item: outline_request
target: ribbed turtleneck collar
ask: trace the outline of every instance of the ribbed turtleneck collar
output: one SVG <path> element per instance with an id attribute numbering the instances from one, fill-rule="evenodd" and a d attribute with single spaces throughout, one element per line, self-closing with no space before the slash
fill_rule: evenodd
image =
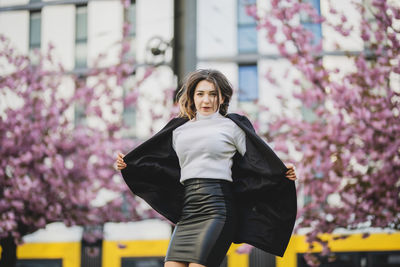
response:
<path id="1" fill-rule="evenodd" d="M 214 119 L 220 115 L 219 112 L 219 111 L 218 109 L 215 113 L 208 115 L 203 115 L 198 112 L 196 114 L 196 120 L 203 120 L 210 119 Z"/>

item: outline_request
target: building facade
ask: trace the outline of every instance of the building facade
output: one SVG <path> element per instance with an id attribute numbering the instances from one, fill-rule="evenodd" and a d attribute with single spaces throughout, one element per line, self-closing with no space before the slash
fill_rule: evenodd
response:
<path id="1" fill-rule="evenodd" d="M 289 96 L 296 89 L 286 76 L 297 75 L 290 65 L 266 39 L 264 30 L 257 30 L 255 20 L 246 13 L 246 4 L 256 4 L 263 9 L 269 9 L 269 0 L 180 0 L 131 0 L 125 13 L 121 0 L 0 0 L 0 34 L 7 36 L 21 53 L 28 54 L 35 60 L 35 48 L 45 52 L 50 42 L 55 48 L 56 56 L 66 69 L 72 72 L 83 73 L 92 66 L 100 53 L 105 53 L 106 57 L 102 64 L 106 66 L 118 63 L 119 47 L 117 43 L 121 40 L 124 20 L 129 20 L 132 25 L 129 35 L 131 46 L 130 55 L 136 59 L 137 67 L 135 75 L 128 79 L 122 90 L 129 90 L 137 78 L 145 73 L 147 67 L 157 65 L 153 73 L 139 88 L 141 98 L 135 107 L 125 107 L 122 116 L 131 129 L 130 136 L 145 139 L 165 124 L 169 117 L 169 110 L 173 105 L 173 98 L 165 107 L 165 90 L 176 90 L 185 72 L 201 68 L 215 68 L 224 73 L 233 84 L 235 91 L 229 111 L 246 113 L 253 121 L 259 121 L 259 132 L 268 130 L 262 125 L 281 110 L 277 95 L 282 94 Z M 58 238 L 48 238 L 56 233 L 72 231 L 59 226 L 55 231 L 54 226 L 25 238 L 26 244 L 19 248 L 20 266 L 35 266 L 40 261 L 41 266 L 62 266 L 67 267 L 94 266 L 161 266 L 171 231 L 170 225 L 162 222 L 150 222 L 146 225 L 139 223 L 104 225 L 104 239 L 100 245 L 90 246 L 80 241 L 83 229 L 76 228 L 71 235 L 62 235 Z M 347 0 L 337 0 L 335 5 L 349 17 L 355 30 L 346 38 L 340 37 L 324 24 L 311 23 L 305 18 L 299 18 L 301 23 L 314 33 L 316 40 L 322 39 L 324 49 L 323 62 L 328 67 L 340 66 L 351 69 L 352 65 L 344 53 L 336 50 L 333 44 L 340 38 L 343 51 L 360 52 L 365 48 L 359 36 L 359 19 L 357 11 L 349 6 Z M 235 253 L 236 245 L 232 247 L 223 266 L 233 267 L 282 266 L 306 266 L 297 256 L 307 251 L 303 236 L 296 236 L 290 245 L 286 259 L 278 259 L 256 250 L 249 255 Z M 342 257 L 344 262 L 349 253 L 357 254 L 361 262 L 351 266 L 375 266 L 365 264 L 381 256 L 391 260 L 395 264 L 399 263 L 400 253 L 396 242 L 400 243 L 398 234 L 384 244 L 385 236 L 378 233 L 359 254 L 353 246 L 362 246 L 363 242 L 358 236 L 347 245 L 340 244 L 334 249 L 347 254 Z M 329 22 L 328 0 L 308 0 Z M 162 59 L 151 53 L 151 48 L 160 44 L 164 45 Z M 266 77 L 267 73 L 281 78 L 278 86 L 270 82 Z M 75 85 L 67 80 L 63 86 L 67 90 L 73 90 Z M 80 119 L 81 111 L 77 106 L 74 113 L 76 121 Z M 153 114 L 159 115 L 161 119 L 154 121 Z M 373 254 L 364 254 L 371 250 L 377 253 Z M 293 107 L 300 104 L 293 100 Z M 268 106 L 269 111 L 262 111 Z"/>

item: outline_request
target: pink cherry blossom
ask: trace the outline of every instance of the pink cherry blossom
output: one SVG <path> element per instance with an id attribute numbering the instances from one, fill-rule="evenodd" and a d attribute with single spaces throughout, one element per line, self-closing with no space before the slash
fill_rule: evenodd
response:
<path id="1" fill-rule="evenodd" d="M 95 77 L 98 82 L 90 87 L 83 79 L 66 72 L 62 65 L 54 60 L 54 47 L 50 46 L 45 54 L 40 54 L 38 50 L 39 62 L 34 66 L 27 56 L 18 54 L 13 44 L 6 36 L 0 35 L 0 69 L 6 65 L 15 71 L 0 77 L 0 98 L 3 100 L 8 91 L 12 91 L 23 103 L 17 107 L 8 102 L 1 108 L 0 123 L 0 241 L 3 251 L 13 248 L 13 244 L 20 244 L 23 236 L 44 227 L 51 222 L 64 222 L 67 226 L 76 225 L 88 226 L 100 225 L 108 221 L 124 221 L 155 217 L 154 212 L 149 210 L 136 211 L 137 199 L 131 193 L 127 187 L 115 182 L 113 176 L 120 173 L 113 168 L 117 151 L 126 152 L 127 147 L 131 148 L 139 142 L 122 138 L 120 132 L 127 127 L 122 120 L 112 121 L 103 116 L 104 109 L 112 109 L 122 103 L 123 99 L 113 92 L 116 87 L 109 81 L 118 80 L 121 86 L 136 66 L 133 60 L 126 55 L 129 51 L 129 31 L 124 31 L 123 39 L 117 45 L 121 46 L 120 62 L 116 65 L 100 68 L 104 56 L 99 56 L 94 67 L 88 71 L 87 77 Z M 82 107 L 84 117 L 90 116 L 105 125 L 106 130 L 84 123 L 76 123 L 67 114 L 67 110 Z M 137 82 L 124 95 L 129 100 L 124 104 L 136 106 L 138 98 L 137 87 L 152 74 L 152 70 L 146 70 L 144 77 L 137 77 Z M 64 98 L 57 93 L 63 80 L 67 76 L 75 80 L 76 87 L 72 96 Z M 93 200 L 97 197 L 99 190 L 103 188 L 115 192 L 118 197 L 100 206 L 93 206 Z M 101 232 L 88 233 L 92 241 L 101 237 Z M 125 9 L 130 2 L 124 0 Z M 104 97 L 105 101 L 99 102 L 100 97 Z M 122 209 L 122 202 L 126 208 Z"/>
<path id="2" fill-rule="evenodd" d="M 269 11 L 263 10 L 263 16 L 256 17 L 260 29 L 265 31 L 267 40 L 278 48 L 279 54 L 290 61 L 293 67 L 302 74 L 302 78 L 293 79 L 293 88 L 301 88 L 291 95 L 302 102 L 304 108 L 314 115 L 309 117 L 278 117 L 269 123 L 267 137 L 278 144 L 275 148 L 295 163 L 299 178 L 298 187 L 311 201 L 300 207 L 298 229 L 304 227 L 312 230 L 306 235 L 311 249 L 316 241 L 323 246 L 323 254 L 330 255 L 329 242 L 320 239 L 322 233 L 331 233 L 339 228 L 358 229 L 361 223 L 367 223 L 372 227 L 400 229 L 400 207 L 399 186 L 400 168 L 399 149 L 400 145 L 399 100 L 399 83 L 389 77 L 394 73 L 400 73 L 400 34 L 395 19 L 400 17 L 400 8 L 393 1 L 381 0 L 372 1 L 372 5 L 367 7 L 354 3 L 361 18 L 360 36 L 366 49 L 358 54 L 348 55 L 348 59 L 355 65 L 356 69 L 342 73 L 340 65 L 328 70 L 318 56 L 322 51 L 321 43 L 313 45 L 312 34 L 301 25 L 294 23 L 292 19 L 298 13 L 308 14 L 316 22 L 322 22 L 342 36 L 349 36 L 355 30 L 348 23 L 350 18 L 334 7 L 334 1 L 327 1 L 330 14 L 339 18 L 337 25 L 328 21 L 312 9 L 310 5 L 298 0 L 285 0 L 281 1 L 270 1 L 271 7 Z M 292 143 L 296 151 L 302 155 L 299 161 L 295 162 L 287 152 L 286 142 Z M 311 254 L 307 254 L 306 259 L 309 265 L 318 267 L 319 261 Z M 327 200 L 331 194 L 337 194 L 341 201 L 334 205 Z M 285 77 L 273 76 L 270 72 L 265 75 L 270 80 L 279 80 Z M 286 44 L 292 42 L 297 51 L 289 51 Z M 368 20 L 367 11 L 373 13 L 374 23 Z M 335 78 L 339 71 L 344 76 L 340 79 Z M 281 131 L 283 125 L 290 130 Z M 254 5 L 250 13 L 256 13 Z M 283 32 L 279 37 L 278 29 Z M 327 108 L 328 102 L 331 108 Z"/>

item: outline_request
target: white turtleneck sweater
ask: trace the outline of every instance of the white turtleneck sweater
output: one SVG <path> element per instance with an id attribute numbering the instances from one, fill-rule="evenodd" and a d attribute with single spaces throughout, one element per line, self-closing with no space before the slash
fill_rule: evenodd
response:
<path id="1" fill-rule="evenodd" d="M 222 116 L 218 111 L 210 115 L 205 116 L 198 113 L 195 118 L 177 128 L 173 132 L 173 147 L 177 154 L 179 160 L 181 171 L 180 182 L 192 178 L 212 178 L 232 181 L 231 173 L 232 159 L 237 150 L 243 156 L 246 151 L 245 134 L 243 130 L 230 119 Z"/>

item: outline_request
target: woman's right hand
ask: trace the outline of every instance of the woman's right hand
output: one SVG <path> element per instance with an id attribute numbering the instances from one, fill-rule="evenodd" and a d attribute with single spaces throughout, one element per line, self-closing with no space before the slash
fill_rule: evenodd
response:
<path id="1" fill-rule="evenodd" d="M 121 170 L 127 167 L 126 163 L 123 160 L 123 158 L 125 155 L 119 152 L 118 153 L 116 161 L 116 168 L 117 170 Z"/>

